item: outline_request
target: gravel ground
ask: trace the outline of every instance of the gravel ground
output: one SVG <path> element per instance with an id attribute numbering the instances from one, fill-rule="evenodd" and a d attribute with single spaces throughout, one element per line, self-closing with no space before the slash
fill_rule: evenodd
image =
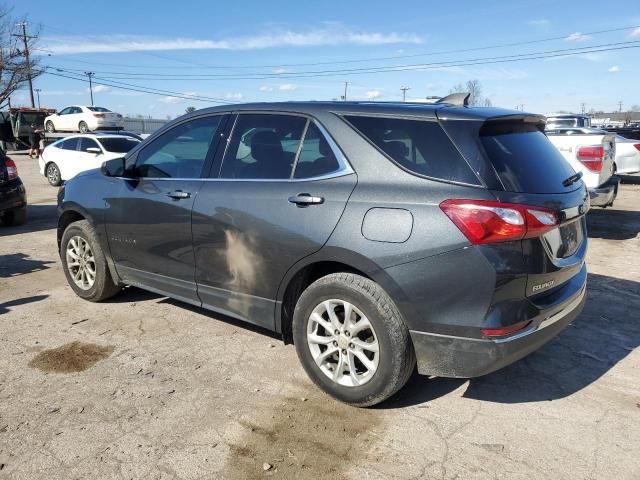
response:
<path id="1" fill-rule="evenodd" d="M 318 391 L 305 376 L 293 349 L 269 333 L 136 289 L 127 289 L 107 303 L 91 304 L 76 297 L 66 283 L 56 252 L 55 190 L 37 172 L 37 161 L 13 154 L 29 193 L 30 222 L 22 227 L 0 229 L 0 479 L 148 478 L 152 479 L 267 478 L 382 478 L 639 479 L 640 471 L 640 184 L 624 184 L 614 208 L 589 213 L 590 236 L 588 301 L 583 314 L 555 340 L 523 360 L 492 375 L 467 381 L 415 376 L 402 392 L 378 408 L 363 410 L 341 405 Z"/>

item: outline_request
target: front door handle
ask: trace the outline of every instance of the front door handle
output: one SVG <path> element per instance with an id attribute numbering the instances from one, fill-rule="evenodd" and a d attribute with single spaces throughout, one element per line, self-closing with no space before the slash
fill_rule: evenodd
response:
<path id="1" fill-rule="evenodd" d="M 324 203 L 324 198 L 322 197 L 313 196 L 307 193 L 300 193 L 300 194 L 288 198 L 288 201 L 295 204 L 300 207 L 306 207 L 312 205 L 316 205 Z"/>
<path id="2" fill-rule="evenodd" d="M 177 191 L 169 192 L 168 191 L 167 196 L 173 199 L 185 199 L 190 198 L 191 194 L 189 192 L 185 192 L 181 190 L 175 190 Z"/>

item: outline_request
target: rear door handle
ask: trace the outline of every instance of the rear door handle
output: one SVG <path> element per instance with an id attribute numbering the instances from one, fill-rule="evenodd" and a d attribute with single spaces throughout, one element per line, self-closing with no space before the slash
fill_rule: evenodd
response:
<path id="1" fill-rule="evenodd" d="M 185 199 L 190 198 L 191 194 L 189 192 L 185 192 L 181 190 L 175 190 L 177 191 L 169 192 L 168 191 L 167 196 L 173 199 Z"/>
<path id="2" fill-rule="evenodd" d="M 300 194 L 288 198 L 288 201 L 295 204 L 300 207 L 306 207 L 312 205 L 316 205 L 324 203 L 324 198 L 322 197 L 313 196 L 307 193 L 300 193 Z"/>

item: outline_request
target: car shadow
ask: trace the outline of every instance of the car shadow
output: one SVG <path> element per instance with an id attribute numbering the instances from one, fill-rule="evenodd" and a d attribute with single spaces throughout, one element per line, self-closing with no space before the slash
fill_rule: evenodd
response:
<path id="1" fill-rule="evenodd" d="M 8 301 L 0 304 L 0 315 L 7 313 L 14 307 L 43 300 L 49 297 L 49 295 L 33 295 L 35 296 L 25 297 Z"/>
<path id="2" fill-rule="evenodd" d="M 56 228 L 58 219 L 57 208 L 56 204 L 27 204 L 27 221 L 25 224 L 16 226 L 0 226 L 0 237 L 18 234 L 36 232 Z"/>
<path id="3" fill-rule="evenodd" d="M 47 269 L 49 264 L 55 264 L 55 261 L 49 261 L 33 259 L 30 256 L 23 253 L 15 253 L 11 254 L 4 254 L 0 255 L 0 278 L 8 278 L 36 272 Z"/>
<path id="4" fill-rule="evenodd" d="M 640 175 L 636 174 L 637 175 L 619 175 L 621 180 L 621 183 L 626 184 L 632 184 L 639 185 L 640 183 Z"/>
<path id="5" fill-rule="evenodd" d="M 640 230 L 640 211 L 615 210 L 607 208 L 608 209 L 592 209 L 587 216 L 587 229 L 589 238 L 598 238 L 614 240 L 624 240 L 636 238 Z"/>
<path id="6" fill-rule="evenodd" d="M 463 397 L 498 403 L 523 403 L 555 400 L 569 396 L 587 387 L 604 375 L 640 345 L 640 324 L 637 313 L 640 309 L 640 283 L 591 273 L 588 279 L 587 303 L 581 315 L 557 337 L 529 356 L 507 367 L 491 374 L 469 380 L 414 376 L 406 387 L 379 407 L 389 409 L 420 405 L 443 396 L 461 387 L 468 382 Z"/>

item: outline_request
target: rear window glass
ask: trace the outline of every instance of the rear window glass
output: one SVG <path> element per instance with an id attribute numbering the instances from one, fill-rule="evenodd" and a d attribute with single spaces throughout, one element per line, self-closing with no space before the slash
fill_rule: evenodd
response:
<path id="1" fill-rule="evenodd" d="M 85 107 L 89 110 L 95 112 L 111 112 L 109 109 L 102 107 L 88 106 L 90 107 Z"/>
<path id="2" fill-rule="evenodd" d="M 413 173 L 437 179 L 479 185 L 479 181 L 453 144 L 437 122 L 379 117 L 351 116 L 345 116 L 346 120 L 350 122 L 357 130 L 401 167 Z"/>
<path id="3" fill-rule="evenodd" d="M 140 142 L 137 139 L 128 137 L 116 138 L 110 138 L 98 138 L 98 140 L 102 145 L 106 151 L 110 152 L 119 153 L 127 153 Z"/>
<path id="4" fill-rule="evenodd" d="M 562 182 L 575 173 L 570 165 L 558 150 L 548 139 L 544 133 L 534 128 L 526 129 L 522 131 L 498 128 L 481 130 L 481 140 L 488 157 L 504 187 L 506 191 L 534 193 L 560 193 L 576 189 L 581 185 L 579 181 L 568 187 L 564 187 Z"/>

